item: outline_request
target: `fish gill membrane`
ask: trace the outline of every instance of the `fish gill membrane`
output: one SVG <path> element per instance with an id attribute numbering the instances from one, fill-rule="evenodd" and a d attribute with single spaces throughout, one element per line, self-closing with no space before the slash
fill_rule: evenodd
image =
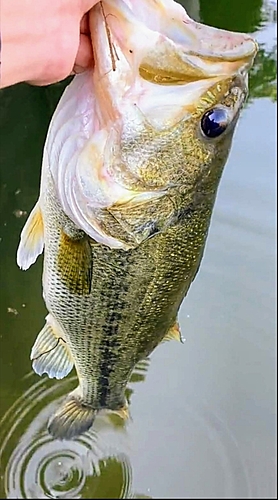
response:
<path id="1" fill-rule="evenodd" d="M 170 0 L 103 0 L 90 11 L 89 20 L 95 64 L 93 70 L 76 76 L 63 94 L 51 121 L 44 150 L 39 199 L 23 229 L 17 255 L 18 266 L 26 270 L 44 250 L 43 295 L 48 312 L 45 326 L 39 334 L 31 352 L 34 371 L 40 375 L 45 373 L 51 378 L 63 379 L 75 366 L 79 384 L 49 421 L 49 431 L 55 438 L 70 439 L 88 430 L 100 410 L 113 410 L 126 420 L 129 411 L 123 392 L 136 363 L 148 356 L 163 339 L 181 338 L 177 318 L 180 305 L 197 273 L 201 262 L 219 181 L 228 156 L 235 127 L 247 95 L 247 76 L 257 51 L 257 43 L 248 35 L 224 31 L 197 23 L 188 17 L 183 7 Z"/>

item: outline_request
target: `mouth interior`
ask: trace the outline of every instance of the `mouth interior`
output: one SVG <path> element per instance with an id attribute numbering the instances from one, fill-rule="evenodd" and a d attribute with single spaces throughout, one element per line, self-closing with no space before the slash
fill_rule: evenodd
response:
<path id="1" fill-rule="evenodd" d="M 195 76 L 191 75 L 177 72 L 164 70 L 160 70 L 156 68 L 154 68 L 149 65 L 141 65 L 139 68 L 139 75 L 145 80 L 155 84 L 164 85 L 182 85 L 203 79 L 204 79 L 204 75 L 200 76 L 195 75 Z"/>
<path id="2" fill-rule="evenodd" d="M 236 62 L 228 60 L 224 61 L 218 58 L 199 56 L 197 62 L 191 60 L 189 55 L 188 61 L 176 55 L 164 58 L 163 64 L 159 64 L 159 59 L 149 56 L 142 61 L 139 67 L 139 74 L 144 80 L 160 85 L 181 85 L 202 80 L 208 80 L 217 76 L 219 77 L 223 76 L 241 74 L 243 75 L 247 73 L 251 63 L 250 58 L 246 57 L 239 59 Z"/>

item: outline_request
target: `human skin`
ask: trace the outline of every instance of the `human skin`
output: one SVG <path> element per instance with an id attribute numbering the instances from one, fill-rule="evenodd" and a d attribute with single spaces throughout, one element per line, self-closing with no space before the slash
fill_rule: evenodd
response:
<path id="1" fill-rule="evenodd" d="M 87 20 L 87 13 L 99 0 L 1 0 L 1 72 L 0 89 L 21 82 L 26 82 L 36 85 L 47 85 L 64 79 L 73 72 L 80 72 L 93 65 L 93 56 Z"/>

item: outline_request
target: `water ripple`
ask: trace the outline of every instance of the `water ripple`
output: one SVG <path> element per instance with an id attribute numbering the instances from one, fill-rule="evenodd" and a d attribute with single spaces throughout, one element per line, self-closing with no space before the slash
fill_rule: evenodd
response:
<path id="1" fill-rule="evenodd" d="M 4 498 L 62 498 L 132 498 L 131 485 L 132 473 L 130 464 L 126 453 L 120 451 L 125 441 L 126 434 L 123 426 L 118 423 L 113 425 L 110 415 L 98 417 L 94 429 L 81 436 L 70 441 L 61 441 L 53 439 L 47 431 L 47 421 L 56 408 L 60 398 L 71 389 L 76 379 L 72 377 L 58 384 L 52 382 L 44 378 L 30 385 L 36 377 L 28 376 L 24 382 L 29 386 L 3 417 L 0 423 L 0 455 L 2 476 L 0 491 Z M 114 481 L 106 481 L 111 475 Z"/>

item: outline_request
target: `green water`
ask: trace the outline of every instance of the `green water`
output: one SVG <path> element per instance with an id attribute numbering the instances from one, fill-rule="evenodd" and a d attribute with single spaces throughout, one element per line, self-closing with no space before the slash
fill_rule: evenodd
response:
<path id="1" fill-rule="evenodd" d="M 75 384 L 74 376 L 60 382 L 38 377 L 31 372 L 29 353 L 35 338 L 44 323 L 45 309 L 41 294 L 41 259 L 25 273 L 17 268 L 15 257 L 21 228 L 38 196 L 42 150 L 49 121 L 58 100 L 67 82 L 46 88 L 17 85 L 0 93 L 0 358 L 0 455 L 1 459 L 0 494 L 3 498 L 231 498 L 274 498 L 276 493 L 276 381 L 275 255 L 276 217 L 276 88 L 275 84 L 276 62 L 276 2 L 257 0 L 189 0 L 183 2 L 191 16 L 208 24 L 233 30 L 253 33 L 260 43 L 260 50 L 250 77 L 250 96 L 237 128 L 231 154 L 223 175 L 216 203 L 205 254 L 199 274 L 181 308 L 180 323 L 186 341 L 184 345 L 172 342 L 161 346 L 135 372 L 128 388 L 132 420 L 126 429 L 108 417 L 99 418 L 93 430 L 81 438 L 67 443 L 53 441 L 45 430 L 47 420 L 62 396 Z"/>

